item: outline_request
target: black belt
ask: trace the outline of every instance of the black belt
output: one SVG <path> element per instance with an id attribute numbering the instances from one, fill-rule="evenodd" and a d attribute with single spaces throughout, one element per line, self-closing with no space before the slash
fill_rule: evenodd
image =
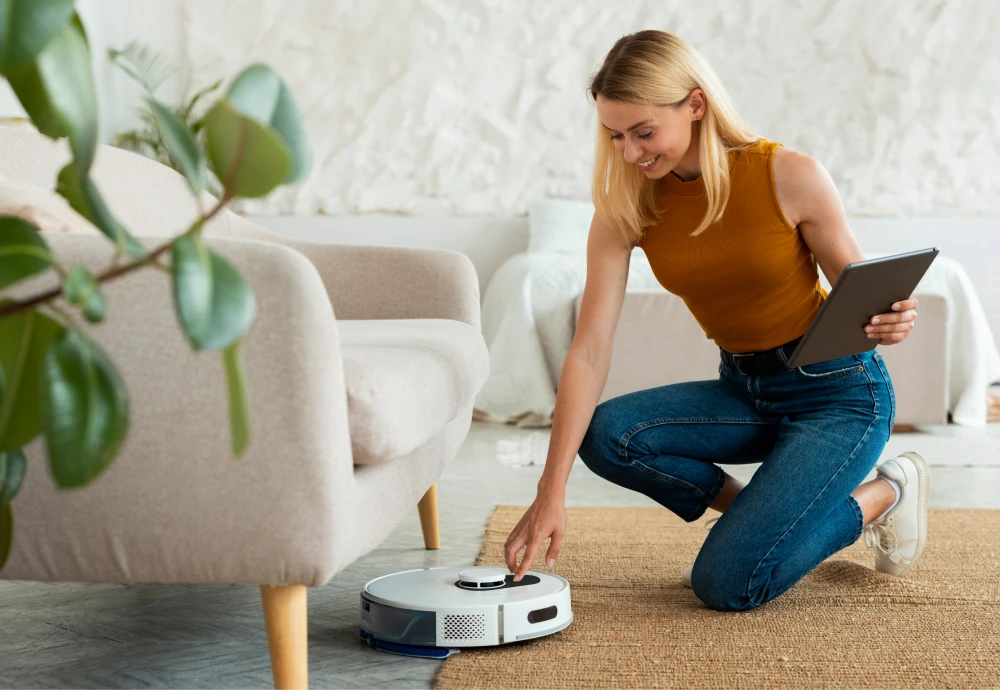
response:
<path id="1" fill-rule="evenodd" d="M 758 376 L 788 370 L 786 364 L 802 336 L 784 344 L 768 350 L 743 353 L 730 353 L 720 347 L 721 357 L 729 368 L 744 375 Z"/>

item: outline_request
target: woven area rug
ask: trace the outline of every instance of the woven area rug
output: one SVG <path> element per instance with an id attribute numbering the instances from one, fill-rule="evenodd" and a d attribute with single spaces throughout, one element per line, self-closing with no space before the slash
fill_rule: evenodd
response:
<path id="1" fill-rule="evenodd" d="M 569 508 L 567 533 L 555 571 L 570 581 L 575 620 L 566 630 L 549 637 L 490 649 L 466 650 L 444 661 L 434 684 L 440 690 L 475 688 L 881 688 L 1000 688 L 1000 510 L 931 510 L 928 516 L 928 544 L 919 565 L 903 579 L 874 571 L 874 556 L 862 539 L 828 559 L 780 597 L 750 612 L 721 612 L 708 609 L 679 581 L 683 570 L 691 564 L 707 534 L 702 527 L 708 518 L 689 524 L 660 508 Z M 478 564 L 503 566 L 503 542 L 526 508 L 500 505 L 490 518 Z M 544 571 L 544 546 L 535 560 Z"/>

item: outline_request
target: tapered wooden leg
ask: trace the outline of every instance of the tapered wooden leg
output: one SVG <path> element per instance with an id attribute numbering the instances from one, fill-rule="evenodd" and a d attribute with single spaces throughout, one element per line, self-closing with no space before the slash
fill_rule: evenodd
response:
<path id="1" fill-rule="evenodd" d="M 260 587 L 275 688 L 279 690 L 308 688 L 307 606 L 307 593 L 305 585 L 275 586 L 264 585 Z"/>
<path id="2" fill-rule="evenodd" d="M 438 549 L 440 545 L 438 510 L 437 487 L 434 483 L 427 491 L 418 504 L 418 508 L 423 534 L 426 549 Z"/>

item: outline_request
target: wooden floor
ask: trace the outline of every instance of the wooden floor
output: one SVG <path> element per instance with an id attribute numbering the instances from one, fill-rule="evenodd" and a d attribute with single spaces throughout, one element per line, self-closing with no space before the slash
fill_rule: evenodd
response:
<path id="1" fill-rule="evenodd" d="M 147 687 L 194 688 L 271 687 L 272 677 L 259 588 L 247 586 L 112 585 L 0 582 L 0 687 L 142 688 Z M 359 593 L 365 581 L 387 573 L 417 567 L 472 564 L 479 550 L 485 521 L 496 503 L 526 505 L 532 500 L 547 446 L 548 432 L 476 423 L 460 454 L 439 482 L 441 550 L 425 551 L 416 508 L 383 545 L 339 574 L 325 587 L 309 591 L 308 611 L 310 683 L 314 688 L 429 688 L 439 661 L 405 658 L 372 650 L 358 641 Z M 933 467 L 931 507 L 1000 507 L 1000 424 L 983 431 L 958 427 L 929 427 L 891 437 L 885 456 L 911 449 L 923 453 Z M 566 499 L 569 505 L 653 505 L 649 499 L 604 482 L 577 461 L 572 473 Z M 726 466 L 726 470 L 745 481 L 757 466 Z"/>

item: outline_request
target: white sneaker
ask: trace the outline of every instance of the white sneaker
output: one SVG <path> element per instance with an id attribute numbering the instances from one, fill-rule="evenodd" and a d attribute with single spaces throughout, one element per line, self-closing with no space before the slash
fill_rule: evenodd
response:
<path id="1" fill-rule="evenodd" d="M 682 575 L 682 582 L 684 586 L 691 588 L 691 577 L 693 570 L 693 565 L 687 568 Z M 712 525 L 720 519 L 717 517 L 709 520 L 705 525 L 705 530 L 710 530 Z"/>
<path id="2" fill-rule="evenodd" d="M 895 508 L 880 520 L 874 520 L 865 526 L 865 542 L 867 546 L 874 547 L 876 570 L 898 577 L 903 576 L 915 566 L 925 546 L 927 533 L 926 518 L 930 484 L 930 470 L 925 460 L 915 452 L 906 452 L 894 458 L 888 459 L 877 465 L 877 476 L 895 480 L 901 486 L 901 496 Z"/>

